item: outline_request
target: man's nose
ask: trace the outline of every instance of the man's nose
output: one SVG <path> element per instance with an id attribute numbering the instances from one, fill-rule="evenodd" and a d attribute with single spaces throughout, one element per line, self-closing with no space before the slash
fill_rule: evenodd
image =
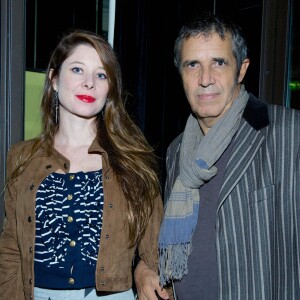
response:
<path id="1" fill-rule="evenodd" d="M 206 87 L 215 83 L 214 77 L 212 71 L 211 72 L 210 68 L 202 68 L 199 72 L 198 84 L 204 87 Z"/>

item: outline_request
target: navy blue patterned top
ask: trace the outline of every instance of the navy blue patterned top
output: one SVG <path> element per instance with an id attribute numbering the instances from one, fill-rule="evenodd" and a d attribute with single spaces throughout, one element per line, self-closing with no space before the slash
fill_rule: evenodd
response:
<path id="1" fill-rule="evenodd" d="M 102 226 L 103 206 L 104 201 L 102 179 L 102 171 L 72 173 L 64 174 L 52 173 L 45 178 L 38 189 L 36 197 L 36 236 L 34 266 L 35 276 L 35 286 L 45 288 L 68 289 L 85 288 L 95 286 L 95 273 L 99 247 Z"/>

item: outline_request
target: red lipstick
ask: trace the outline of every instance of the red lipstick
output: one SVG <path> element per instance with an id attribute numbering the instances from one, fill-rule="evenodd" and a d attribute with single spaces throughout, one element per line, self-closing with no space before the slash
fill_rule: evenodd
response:
<path id="1" fill-rule="evenodd" d="M 77 98 L 82 101 L 87 103 L 91 103 L 96 101 L 96 98 L 93 97 L 88 95 L 76 95 Z"/>

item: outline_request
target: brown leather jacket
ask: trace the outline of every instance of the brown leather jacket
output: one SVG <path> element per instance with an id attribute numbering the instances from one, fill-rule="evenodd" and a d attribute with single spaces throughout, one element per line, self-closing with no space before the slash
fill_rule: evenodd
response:
<path id="1" fill-rule="evenodd" d="M 36 192 L 43 179 L 49 174 L 59 169 L 69 171 L 70 161 L 54 150 L 51 156 L 47 156 L 47 145 L 44 145 L 35 155 L 28 166 L 15 181 L 8 185 L 5 195 L 5 201 L 6 217 L 4 223 L 4 228 L 0 240 L 0 300 L 25 300 L 33 299 L 34 277 L 35 221 L 35 202 Z M 128 249 L 128 228 L 126 224 L 124 211 L 126 211 L 124 195 L 109 164 L 106 152 L 94 141 L 88 152 L 99 153 L 102 157 L 103 184 L 105 201 L 104 201 L 103 224 L 98 259 L 96 269 L 96 288 L 100 291 L 119 291 L 126 290 L 132 287 L 132 266 L 136 247 Z M 154 201 L 154 210 L 143 238 L 137 246 L 140 257 L 150 267 L 157 272 L 158 262 L 157 240 L 163 212 L 162 200 L 159 195 Z M 7 168 L 8 174 L 13 170 L 17 160 L 25 156 L 32 148 L 32 140 L 15 144 L 9 151 L 7 159 Z"/>

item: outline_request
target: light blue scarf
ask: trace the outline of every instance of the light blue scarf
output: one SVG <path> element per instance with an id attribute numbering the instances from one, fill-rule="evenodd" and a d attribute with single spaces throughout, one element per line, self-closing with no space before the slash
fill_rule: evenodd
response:
<path id="1" fill-rule="evenodd" d="M 199 192 L 199 188 L 217 174 L 217 169 L 214 165 L 219 158 L 228 146 L 237 130 L 246 104 L 249 96 L 242 84 L 238 98 L 234 100 L 232 105 L 223 116 L 209 131 L 207 135 L 203 135 L 197 119 L 191 114 L 188 118 L 184 132 L 180 150 L 179 169 L 179 175 L 175 181 L 165 208 L 165 213 L 160 232 L 159 241 L 159 247 L 160 259 L 159 263 L 160 277 L 160 283 L 164 285 L 171 280 L 180 280 L 188 271 L 187 262 L 192 249 L 192 240 L 193 232 L 197 224 L 200 198 Z"/>

